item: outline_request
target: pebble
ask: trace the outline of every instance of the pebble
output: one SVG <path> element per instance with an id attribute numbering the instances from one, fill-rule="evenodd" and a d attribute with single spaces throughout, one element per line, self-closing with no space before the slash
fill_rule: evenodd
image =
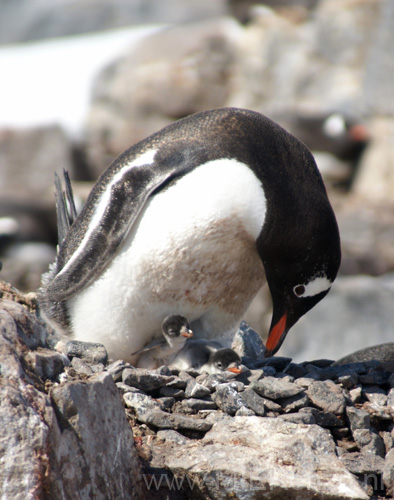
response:
<path id="1" fill-rule="evenodd" d="M 290 397 L 303 392 L 303 388 L 289 381 L 268 376 L 262 379 L 252 383 L 252 388 L 260 395 L 267 398 L 274 400 L 282 398 Z"/>
<path id="2" fill-rule="evenodd" d="M 178 399 L 184 399 L 185 397 L 185 391 L 181 389 L 176 388 L 167 386 L 162 386 L 164 387 L 160 387 L 159 392 L 160 396 L 166 397 L 170 397 Z"/>
<path id="3" fill-rule="evenodd" d="M 156 435 L 158 440 L 165 442 L 171 442 L 175 443 L 179 445 L 184 445 L 186 444 L 191 440 L 189 439 L 178 432 L 174 430 L 168 429 L 164 429 L 166 430 L 159 430 Z"/>
<path id="4" fill-rule="evenodd" d="M 344 388 L 350 389 L 358 384 L 359 378 L 356 372 L 350 372 L 352 373 L 342 375 L 338 377 L 337 382 L 341 384 Z"/>
<path id="5" fill-rule="evenodd" d="M 297 411 L 307 406 L 310 402 L 308 396 L 303 392 L 295 395 L 287 398 L 282 398 L 278 400 L 278 401 L 282 408 L 286 413 L 293 412 Z"/>
<path id="6" fill-rule="evenodd" d="M 360 448 L 364 452 L 372 453 L 381 457 L 385 457 L 385 448 L 383 440 L 380 436 L 368 429 L 356 429 L 353 433 L 354 440 Z"/>
<path id="7" fill-rule="evenodd" d="M 66 353 L 69 358 L 77 357 L 82 359 L 86 362 L 92 364 L 103 363 L 101 364 L 106 365 L 108 361 L 108 354 L 104 345 L 103 344 L 73 340 L 66 343 Z"/>
<path id="8" fill-rule="evenodd" d="M 359 403 L 361 401 L 362 397 L 362 386 L 358 386 L 353 389 L 349 391 L 349 397 L 353 404 Z"/>
<path id="9" fill-rule="evenodd" d="M 244 405 L 242 397 L 238 393 L 235 387 L 231 384 L 221 384 L 216 387 L 216 391 L 213 396 L 214 401 L 221 410 L 229 415 L 233 415 Z"/>
<path id="10" fill-rule="evenodd" d="M 70 362 L 66 356 L 50 349 L 40 347 L 33 351 L 29 351 L 26 357 L 26 359 L 33 369 L 36 374 L 43 379 L 55 380 L 64 370 L 66 366 L 69 366 Z"/>
<path id="11" fill-rule="evenodd" d="M 315 406 L 327 412 L 337 414 L 341 414 L 344 412 L 346 404 L 345 398 L 340 388 L 332 380 L 327 380 L 323 381 L 316 381 L 310 385 L 307 391 L 308 396 Z"/>
<path id="12" fill-rule="evenodd" d="M 190 399 L 186 399 L 182 400 L 181 405 L 185 408 L 191 409 L 192 410 L 196 412 L 198 411 L 205 410 L 214 410 L 218 408 L 217 404 L 213 401 L 212 400 L 208 400 L 189 398 Z"/>
<path id="13" fill-rule="evenodd" d="M 209 388 L 202 385 L 198 383 L 195 379 L 191 378 L 187 383 L 185 391 L 185 397 L 188 398 L 201 398 L 211 393 L 211 391 Z"/>
<path id="14" fill-rule="evenodd" d="M 305 424 L 309 425 L 317 423 L 316 422 L 314 417 L 312 414 L 304 413 L 290 413 L 288 414 L 280 415 L 278 418 L 298 424 Z"/>
<path id="15" fill-rule="evenodd" d="M 387 490 L 388 495 L 394 496 L 394 449 L 387 454 L 385 462 L 383 469 L 383 473 L 382 478 Z"/>
<path id="16" fill-rule="evenodd" d="M 84 375 L 88 377 L 93 375 L 93 371 L 91 367 L 91 366 L 86 363 L 80 358 L 76 357 L 72 358 L 70 366 L 80 375 Z"/>
<path id="17" fill-rule="evenodd" d="M 351 473 L 359 475 L 364 474 L 371 474 L 376 473 L 381 474 L 385 463 L 384 459 L 379 456 L 372 454 L 357 452 L 352 453 L 345 453 L 340 456 L 341 461 Z"/>
<path id="18" fill-rule="evenodd" d="M 254 414 L 261 416 L 265 416 L 265 411 L 264 400 L 252 389 L 247 389 L 240 394 L 240 396 L 245 406 L 254 412 Z"/>
<path id="19" fill-rule="evenodd" d="M 150 391 L 164 386 L 168 383 L 174 380 L 175 376 L 162 375 L 146 369 L 138 368 L 127 368 L 123 370 L 122 379 L 123 383 L 131 386 L 136 387 L 144 391 Z"/>
<path id="20" fill-rule="evenodd" d="M 389 390 L 387 401 L 387 406 L 392 408 L 394 411 L 394 390 L 393 388 Z"/>
<path id="21" fill-rule="evenodd" d="M 375 403 L 381 406 L 385 406 L 387 403 L 387 399 L 388 399 L 385 391 L 378 386 L 376 385 L 367 385 L 363 387 L 363 391 L 362 391 L 365 398 L 369 400 L 370 402 Z"/>
<path id="22" fill-rule="evenodd" d="M 122 360 L 118 360 L 108 365 L 106 369 L 111 375 L 115 383 L 116 382 L 120 382 L 122 379 L 122 373 L 125 368 L 132 368 L 132 364 L 126 363 Z"/>
<path id="23" fill-rule="evenodd" d="M 322 427 L 327 428 L 338 428 L 344 426 L 344 421 L 332 412 L 328 412 L 322 411 L 312 407 L 305 407 L 299 411 L 303 413 L 308 413 L 312 414 L 315 420 L 316 424 Z"/>
<path id="24" fill-rule="evenodd" d="M 348 406 L 346 409 L 346 414 L 349 421 L 350 427 L 352 434 L 355 430 L 362 429 L 370 429 L 370 416 L 368 412 L 364 410 L 353 407 Z"/>
<path id="25" fill-rule="evenodd" d="M 254 411 L 249 408 L 245 406 L 242 406 L 236 411 L 235 416 L 254 416 L 256 415 Z"/>

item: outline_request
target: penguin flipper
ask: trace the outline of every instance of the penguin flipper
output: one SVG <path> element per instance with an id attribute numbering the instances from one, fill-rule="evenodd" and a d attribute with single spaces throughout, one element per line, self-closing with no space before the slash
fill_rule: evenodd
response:
<path id="1" fill-rule="evenodd" d="M 59 175 L 55 172 L 55 196 L 57 220 L 58 236 L 58 244 L 61 245 L 68 233 L 71 225 L 75 222 L 77 214 L 72 189 L 71 183 L 68 172 L 64 168 L 63 173 L 65 184 L 65 190 L 64 192 Z"/>
<path id="2" fill-rule="evenodd" d="M 64 239 L 60 244 L 56 264 L 45 277 L 41 292 L 50 302 L 62 302 L 71 298 L 87 286 L 102 273 L 117 251 L 152 193 L 172 178 L 181 174 L 192 167 L 180 157 L 165 159 L 164 165 L 155 161 L 156 150 L 149 150 L 137 155 L 135 150 L 132 148 L 117 159 L 102 176 L 100 181 L 94 187 L 85 205 L 74 223 L 70 227 Z M 59 233 L 62 237 L 67 230 L 67 221 L 64 197 L 59 195 L 59 204 L 61 208 L 61 228 Z"/>

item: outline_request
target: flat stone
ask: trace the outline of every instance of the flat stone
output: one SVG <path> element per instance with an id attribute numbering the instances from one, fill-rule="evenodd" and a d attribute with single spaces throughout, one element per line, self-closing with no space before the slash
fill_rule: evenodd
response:
<path id="1" fill-rule="evenodd" d="M 352 453 L 346 453 L 340 456 L 341 461 L 351 473 L 359 475 L 364 474 L 381 474 L 383 470 L 385 463 L 384 459 L 374 454 L 365 453 L 357 452 Z"/>
<path id="2" fill-rule="evenodd" d="M 187 385 L 187 381 L 183 380 L 177 376 L 175 376 L 173 380 L 168 382 L 166 385 L 167 387 L 179 389 L 185 389 Z"/>
<path id="3" fill-rule="evenodd" d="M 158 374 L 146 369 L 138 368 L 127 368 L 123 370 L 122 379 L 123 383 L 131 386 L 136 387 L 144 391 L 149 391 L 157 389 L 164 386 L 168 383 L 175 379 L 175 376 L 170 376 L 162 375 Z"/>
<path id="4" fill-rule="evenodd" d="M 310 407 L 306 407 L 299 410 L 303 413 L 308 413 L 312 414 L 315 420 L 316 424 L 322 427 L 331 429 L 332 428 L 338 428 L 344 426 L 344 421 L 337 415 L 331 412 L 327 412 L 321 411 L 315 408 Z"/>
<path id="5" fill-rule="evenodd" d="M 232 345 L 232 347 L 241 357 L 245 356 L 249 357 L 253 359 L 260 358 L 264 358 L 264 354 L 266 350 L 265 346 L 260 337 L 245 321 L 241 321 L 238 331 L 235 333 Z"/>
<path id="6" fill-rule="evenodd" d="M 252 389 L 247 389 L 239 394 L 245 406 L 254 412 L 256 415 L 263 416 L 265 415 L 265 411 L 264 400 Z"/>
<path id="7" fill-rule="evenodd" d="M 304 376 L 306 377 L 301 377 L 295 380 L 294 383 L 304 388 L 308 388 L 316 379 L 311 377 L 308 377 Z"/>
<path id="8" fill-rule="evenodd" d="M 313 404 L 324 411 L 339 414 L 343 414 L 346 404 L 345 398 L 340 387 L 330 380 L 324 381 L 317 381 L 310 385 L 307 390 L 307 394 Z"/>
<path id="9" fill-rule="evenodd" d="M 141 415 L 151 410 L 157 409 L 161 408 L 160 407 L 159 403 L 150 396 L 146 394 L 139 392 L 128 392 L 123 395 L 123 399 L 127 407 L 132 408 L 136 413 L 138 418 L 140 413 Z"/>
<path id="10" fill-rule="evenodd" d="M 338 377 L 337 382 L 347 389 L 350 389 L 358 384 L 359 378 L 358 374 L 355 372 L 350 372 L 352 373 L 345 374 Z"/>
<path id="11" fill-rule="evenodd" d="M 394 496 L 394 448 L 386 455 L 385 463 L 383 469 L 383 481 L 386 487 L 387 491 L 387 495 Z"/>
<path id="12" fill-rule="evenodd" d="M 146 394 L 140 389 L 138 389 L 127 385 L 122 382 L 116 382 L 116 386 L 122 395 L 127 393 L 130 392 L 142 394 Z"/>
<path id="13" fill-rule="evenodd" d="M 70 363 L 67 357 L 50 349 L 38 347 L 37 350 L 29 351 L 25 359 L 30 363 L 35 373 L 40 377 L 46 379 L 54 380 L 58 375 L 64 371 L 65 366 L 68 366 Z"/>
<path id="14" fill-rule="evenodd" d="M 163 446 L 155 451 L 177 478 L 185 474 L 194 483 L 193 494 L 199 498 L 212 498 L 223 500 L 230 497 L 246 500 L 261 498 L 273 499 L 283 498 L 295 500 L 301 495 L 303 499 L 318 498 L 322 500 L 335 498 L 359 500 L 367 500 L 368 496 L 362 490 L 355 479 L 341 463 L 335 453 L 335 446 L 328 432 L 315 425 L 299 425 L 279 419 L 263 418 L 255 416 L 235 417 L 218 421 L 201 441 L 194 440 L 184 445 L 170 446 Z"/>
<path id="15" fill-rule="evenodd" d="M 385 447 L 386 453 L 388 453 L 394 446 L 394 441 L 393 437 L 390 432 L 386 431 L 381 431 L 380 434 L 383 440 Z"/>
<path id="16" fill-rule="evenodd" d="M 386 393 L 383 389 L 376 385 L 365 385 L 363 388 L 363 394 L 370 402 L 378 404 L 380 406 L 385 406 L 387 403 L 387 398 L 388 400 Z"/>
<path id="17" fill-rule="evenodd" d="M 111 375 L 115 383 L 116 382 L 120 382 L 122 379 L 122 373 L 124 368 L 132 368 L 132 365 L 129 363 L 127 363 L 122 360 L 117 360 L 107 366 L 106 369 Z"/>
<path id="18" fill-rule="evenodd" d="M 333 437 L 339 440 L 341 440 L 349 436 L 350 434 L 350 432 L 348 428 L 346 427 L 331 427 L 330 430 Z"/>
<path id="19" fill-rule="evenodd" d="M 260 395 L 269 399 L 276 400 L 282 398 L 290 397 L 303 392 L 303 388 L 291 382 L 284 380 L 268 376 L 251 384 L 251 388 Z"/>
<path id="20" fill-rule="evenodd" d="M 394 413 L 392 409 L 389 407 L 385 406 L 381 406 L 376 403 L 367 402 L 363 404 L 362 408 L 370 414 L 370 417 L 375 418 L 378 420 L 387 421 L 392 421 L 394 417 Z"/>
<path id="21" fill-rule="evenodd" d="M 362 398 L 362 387 L 360 386 L 358 386 L 353 389 L 350 390 L 349 393 L 350 400 L 355 404 L 360 402 Z"/>
<path id="22" fill-rule="evenodd" d="M 84 362 L 81 358 L 75 357 L 71 359 L 71 368 L 79 375 L 85 376 L 87 377 L 92 376 L 94 372 L 90 365 Z"/>
<path id="23" fill-rule="evenodd" d="M 66 343 L 66 351 L 67 355 L 71 360 L 74 356 L 83 359 L 85 362 L 93 364 L 102 363 L 106 365 L 108 361 L 108 355 L 105 347 L 103 344 L 73 340 Z"/>
<path id="24" fill-rule="evenodd" d="M 191 398 L 187 398 L 189 399 L 185 399 L 181 402 L 181 406 L 192 410 L 196 412 L 198 411 L 205 410 L 214 410 L 218 408 L 217 404 L 214 401 L 210 400 L 199 399 Z"/>
<path id="25" fill-rule="evenodd" d="M 230 415 L 234 415 L 244 404 L 242 397 L 238 393 L 238 392 L 231 383 L 227 384 L 221 384 L 216 387 L 216 391 L 213 395 L 213 400 L 221 410 Z"/>
<path id="26" fill-rule="evenodd" d="M 255 414 L 255 412 L 249 408 L 245 406 L 240 407 L 235 414 L 235 416 L 254 416 Z"/>
<path id="27" fill-rule="evenodd" d="M 211 393 L 210 389 L 198 383 L 195 379 L 191 378 L 187 383 L 185 391 L 185 394 L 186 398 L 198 398 L 206 396 Z"/>
<path id="28" fill-rule="evenodd" d="M 386 383 L 388 379 L 390 374 L 387 372 L 378 371 L 374 371 L 360 376 L 359 381 L 360 379 L 360 383 L 364 384 L 377 385 L 381 385 Z"/>
<path id="29" fill-rule="evenodd" d="M 172 387 L 164 386 L 159 389 L 159 392 L 160 396 L 165 397 L 172 397 L 178 399 L 183 399 L 185 398 L 185 394 L 184 390 Z"/>
<path id="30" fill-rule="evenodd" d="M 160 440 L 164 442 L 169 442 L 181 445 L 187 444 L 190 440 L 189 439 L 178 432 L 174 430 L 168 429 L 164 429 L 166 430 L 159 430 L 156 435 L 158 440 Z"/>
<path id="31" fill-rule="evenodd" d="M 346 414 L 349 421 L 350 427 L 353 433 L 357 429 L 370 429 L 370 417 L 369 413 L 364 410 L 349 406 L 346 409 Z"/>
<path id="32" fill-rule="evenodd" d="M 362 452 L 367 453 L 365 452 L 372 453 L 381 457 L 385 457 L 385 448 L 383 440 L 380 436 L 368 429 L 357 429 L 353 431 L 353 435 L 354 439 L 360 448 Z"/>
<path id="33" fill-rule="evenodd" d="M 297 411 L 309 405 L 310 402 L 308 397 L 305 393 L 301 393 L 287 398 L 279 399 L 278 402 L 281 406 L 284 412 L 288 413 Z"/>
<path id="34" fill-rule="evenodd" d="M 277 417 L 286 421 L 295 423 L 296 424 L 308 424 L 306 425 L 316 424 L 316 422 L 314 416 L 310 413 L 290 413 L 286 414 L 280 415 Z"/>
<path id="35" fill-rule="evenodd" d="M 392 388 L 391 388 L 388 394 L 387 402 L 387 406 L 393 409 L 394 411 L 394 389 Z"/>
<path id="36" fill-rule="evenodd" d="M 171 409 L 175 403 L 175 398 L 171 397 L 162 397 L 158 398 L 155 398 L 157 402 L 158 402 L 161 409 L 165 411 Z"/>

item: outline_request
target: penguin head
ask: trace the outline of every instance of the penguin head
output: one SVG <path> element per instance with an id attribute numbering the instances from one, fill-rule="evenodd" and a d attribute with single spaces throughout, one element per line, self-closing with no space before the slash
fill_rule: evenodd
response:
<path id="1" fill-rule="evenodd" d="M 178 315 L 170 315 L 163 319 L 162 326 L 162 332 L 167 341 L 170 345 L 175 342 L 179 341 L 184 342 L 188 338 L 192 337 L 193 333 L 187 320 L 185 317 Z"/>
<path id="2" fill-rule="evenodd" d="M 228 371 L 232 373 L 237 374 L 241 373 L 242 369 L 240 368 L 241 360 L 237 353 L 233 349 L 227 348 L 223 348 L 213 353 L 210 358 L 209 363 L 211 366 L 211 373 L 218 373 Z"/>
<path id="3" fill-rule="evenodd" d="M 272 320 L 266 345 L 265 357 L 269 357 L 277 352 L 291 327 L 306 313 L 325 297 L 329 291 L 336 277 L 341 260 L 340 239 L 335 217 L 329 213 L 325 217 L 322 213 L 314 218 L 315 223 L 299 225 L 297 231 L 292 231 L 277 245 L 268 246 L 270 251 L 266 253 L 263 260 L 267 281 L 271 294 L 273 306 Z"/>

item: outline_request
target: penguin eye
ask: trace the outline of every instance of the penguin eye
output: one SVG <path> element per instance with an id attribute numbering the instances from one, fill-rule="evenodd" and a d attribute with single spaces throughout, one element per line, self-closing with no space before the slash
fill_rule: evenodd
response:
<path id="1" fill-rule="evenodd" d="M 222 362 L 218 361 L 216 364 L 217 367 L 221 369 L 222 367 Z"/>
<path id="2" fill-rule="evenodd" d="M 303 285 L 298 285 L 293 288 L 293 290 L 294 292 L 297 297 L 301 297 L 305 292 L 305 286 Z"/>

